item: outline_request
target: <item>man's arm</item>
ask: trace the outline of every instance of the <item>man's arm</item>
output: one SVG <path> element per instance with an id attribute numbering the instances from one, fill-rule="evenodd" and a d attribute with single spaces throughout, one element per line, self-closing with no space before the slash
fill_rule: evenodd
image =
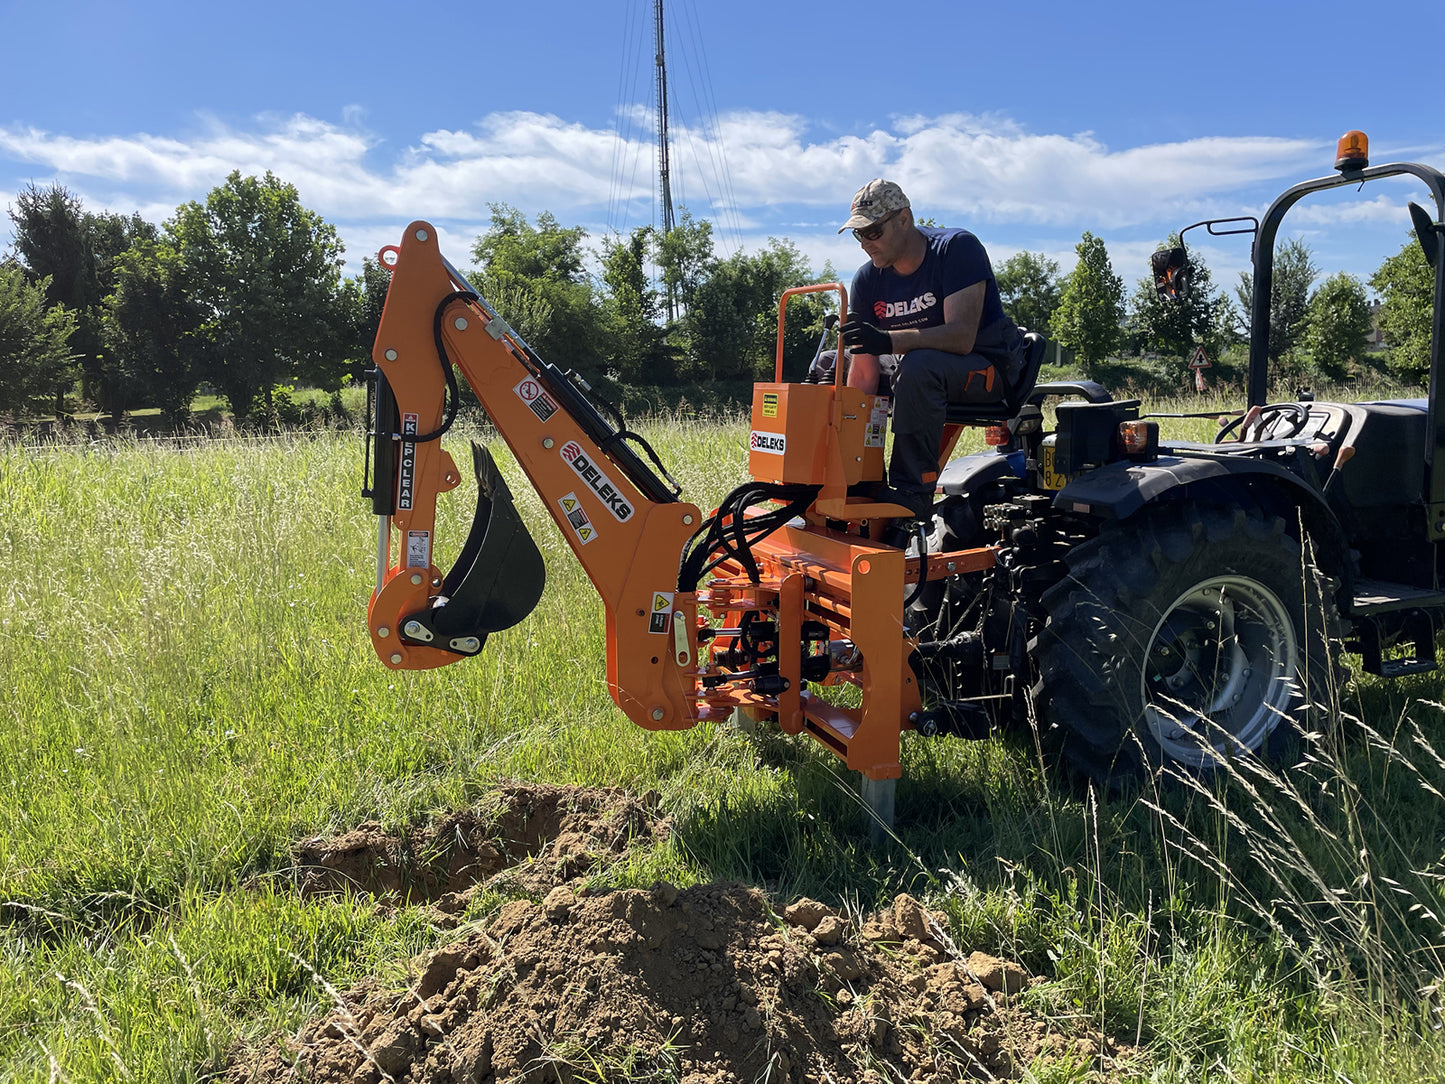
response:
<path id="1" fill-rule="evenodd" d="M 933 327 L 899 330 L 891 332 L 893 352 L 901 354 L 914 349 L 936 349 L 961 355 L 971 353 L 975 344 L 986 294 L 986 281 L 979 281 L 945 297 L 943 303 L 944 323 Z"/>

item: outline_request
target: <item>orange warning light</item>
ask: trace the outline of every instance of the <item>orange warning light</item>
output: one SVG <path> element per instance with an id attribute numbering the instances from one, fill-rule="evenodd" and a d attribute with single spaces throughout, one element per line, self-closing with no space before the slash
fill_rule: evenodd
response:
<path id="1" fill-rule="evenodd" d="M 1337 159 L 1334 167 L 1340 171 L 1362 170 L 1368 166 L 1368 138 L 1363 132 L 1356 130 L 1349 130 L 1340 137 L 1337 144 Z"/>

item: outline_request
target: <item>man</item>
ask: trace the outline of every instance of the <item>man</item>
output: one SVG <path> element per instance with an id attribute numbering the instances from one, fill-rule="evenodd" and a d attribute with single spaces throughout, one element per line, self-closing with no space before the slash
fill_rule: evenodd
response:
<path id="1" fill-rule="evenodd" d="M 894 444 L 889 466 L 890 493 L 881 496 L 925 518 L 930 514 L 937 476 L 946 408 L 949 402 L 986 402 L 1001 399 L 1023 359 L 1022 334 L 1003 311 L 988 257 L 979 240 L 967 230 L 918 227 L 908 199 L 897 183 L 875 178 L 856 192 L 842 230 L 851 229 L 870 260 L 856 272 L 850 294 L 849 319 L 842 327 L 843 342 L 853 350 L 848 385 L 875 394 L 881 373 L 889 372 L 892 384 Z"/>

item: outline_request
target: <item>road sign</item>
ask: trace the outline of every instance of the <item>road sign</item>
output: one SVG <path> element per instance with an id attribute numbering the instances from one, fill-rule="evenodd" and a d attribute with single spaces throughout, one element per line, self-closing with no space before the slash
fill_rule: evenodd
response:
<path id="1" fill-rule="evenodd" d="M 1210 368 L 1211 364 L 1202 345 L 1197 347 L 1193 354 L 1189 363 L 1190 368 L 1200 370 Z"/>

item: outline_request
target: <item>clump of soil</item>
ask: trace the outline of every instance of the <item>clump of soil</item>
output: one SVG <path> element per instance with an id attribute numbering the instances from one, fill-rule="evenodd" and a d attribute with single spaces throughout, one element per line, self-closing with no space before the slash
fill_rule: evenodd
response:
<path id="1" fill-rule="evenodd" d="M 370 894 L 397 905 L 430 905 L 439 922 L 463 912 L 477 892 L 504 886 L 515 894 L 543 895 L 555 885 L 577 883 L 603 862 L 614 859 L 636 843 L 659 843 L 671 828 L 658 814 L 656 795 L 638 797 L 618 788 L 585 788 L 509 783 L 500 786 L 480 808 L 454 812 L 428 825 L 399 833 L 385 831 L 379 823 L 367 822 L 337 837 L 313 837 L 292 847 L 293 864 L 304 896 L 347 891 Z"/>
<path id="2" fill-rule="evenodd" d="M 319 873 L 303 882 L 308 891 L 334 890 L 343 884 L 414 900 L 465 897 L 468 875 L 492 881 L 512 873 L 540 892 L 504 905 L 488 924 L 413 963 L 409 988 L 397 993 L 367 981 L 339 997 L 333 1011 L 295 1036 L 235 1060 L 228 1084 L 270 1084 L 291 1081 L 427 1084 L 567 1084 L 584 1081 L 735 1084 L 831 1081 L 870 1084 L 1016 1077 L 1038 1058 L 1061 1058 L 1107 1074 L 1121 1053 L 1107 1038 L 1076 1026 L 1053 1025 L 1024 1007 L 1024 993 L 1037 982 L 1021 966 L 953 945 L 944 918 L 905 894 L 877 915 L 855 916 L 804 898 L 776 912 L 760 890 L 736 884 L 706 884 L 682 890 L 670 885 L 579 896 L 578 866 L 624 849 L 630 840 L 665 831 L 648 805 L 616 792 L 514 786 L 501 792 L 500 817 L 450 818 L 415 839 L 374 846 L 370 826 L 323 847 L 313 840 L 303 845 Z"/>

